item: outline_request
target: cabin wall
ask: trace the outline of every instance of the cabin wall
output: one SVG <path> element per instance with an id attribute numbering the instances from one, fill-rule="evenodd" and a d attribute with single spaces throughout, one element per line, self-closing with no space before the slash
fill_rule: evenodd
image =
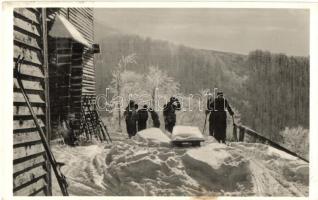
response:
<path id="1" fill-rule="evenodd" d="M 47 195 L 51 194 L 50 183 L 50 170 L 43 146 L 40 137 L 19 87 L 14 76 L 14 83 L 13 90 L 14 94 L 13 105 L 13 192 L 14 196 Z M 45 131 L 46 129 L 46 107 L 47 103 L 45 97 L 45 70 L 43 62 L 44 58 L 43 53 L 43 35 L 42 16 L 41 9 L 34 9 L 18 8 L 14 10 L 14 63 L 19 55 L 24 57 L 24 61 L 21 67 L 22 81 L 32 105 L 33 109 L 37 116 L 40 124 Z"/>
<path id="2" fill-rule="evenodd" d="M 87 114 L 86 109 L 82 107 L 84 99 L 88 96 L 94 100 L 91 102 L 95 102 L 96 95 L 95 88 L 95 76 L 94 55 L 92 51 L 78 43 L 73 42 L 72 51 L 71 76 L 70 93 L 71 100 L 69 112 L 75 115 L 75 120 L 72 120 L 72 129 L 76 135 L 83 133 L 84 127 L 84 115 Z M 58 10 L 58 13 L 64 16 L 83 36 L 91 45 L 94 41 L 94 33 L 93 8 L 62 8 Z M 57 125 L 61 122 L 51 122 Z M 94 105 L 92 105 L 90 109 L 94 109 Z M 84 48 L 79 48 L 82 46 Z"/>
<path id="3" fill-rule="evenodd" d="M 77 29 L 84 37 L 84 38 L 88 40 L 91 45 L 94 41 L 94 29 L 93 12 L 93 8 L 64 8 L 60 10 L 60 14 L 66 17 Z M 82 91 L 82 95 L 96 95 L 95 84 L 96 86 L 95 77 L 94 54 L 85 47 L 83 54 L 83 72 Z"/>
<path id="4" fill-rule="evenodd" d="M 49 59 L 50 93 L 51 103 L 50 101 L 51 113 L 52 133 L 51 138 L 54 139 L 58 137 L 58 131 L 63 131 L 61 127 L 62 121 L 69 120 L 70 115 L 72 115 L 72 128 L 78 132 L 79 134 L 81 114 L 82 74 L 82 62 L 83 46 L 71 39 L 63 38 L 50 38 L 49 43 Z"/>

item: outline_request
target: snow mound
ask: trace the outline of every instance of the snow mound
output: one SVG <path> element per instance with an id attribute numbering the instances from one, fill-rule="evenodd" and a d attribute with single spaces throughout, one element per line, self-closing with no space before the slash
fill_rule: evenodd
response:
<path id="1" fill-rule="evenodd" d="M 104 177 L 104 182 L 112 192 L 122 195 L 142 196 L 143 195 L 190 195 L 203 193 L 203 191 L 199 184 L 188 176 L 185 170 L 181 159 L 180 158 L 185 152 L 185 150 L 172 151 L 171 148 L 163 147 L 150 148 L 146 146 L 142 147 L 140 146 L 136 147 L 123 143 L 119 143 L 112 148 L 106 158 L 107 170 Z"/>
<path id="2" fill-rule="evenodd" d="M 195 140 L 204 141 L 204 138 L 198 127 L 192 126 L 182 126 L 178 125 L 173 128 L 172 136 L 172 141 L 191 141 Z"/>
<path id="3" fill-rule="evenodd" d="M 136 140 L 140 140 L 139 141 L 148 143 L 149 145 L 153 145 L 157 144 L 158 145 L 169 146 L 170 142 L 170 138 L 158 128 L 150 128 L 141 131 L 137 133 L 137 137 L 133 137 L 138 139 Z"/>
<path id="4" fill-rule="evenodd" d="M 186 172 L 201 185 L 210 190 L 222 190 L 226 192 L 231 192 L 240 190 L 242 187 L 247 188 L 251 187 L 252 183 L 251 184 L 249 165 L 249 161 L 243 158 L 241 155 L 235 154 L 234 149 L 222 144 L 217 143 L 213 143 L 208 145 L 201 148 L 193 149 L 189 150 L 182 159 L 186 168 Z"/>
<path id="5" fill-rule="evenodd" d="M 249 159 L 253 162 L 254 167 L 256 163 L 258 169 L 256 170 L 251 167 L 252 171 L 259 173 L 262 169 L 262 174 L 259 175 L 264 176 L 262 182 L 267 185 L 262 187 L 266 192 L 265 194 L 279 195 L 283 194 L 290 193 L 296 196 L 301 196 L 308 195 L 309 177 L 309 164 L 304 161 L 299 159 L 284 152 L 267 145 L 263 144 L 251 143 L 232 143 L 232 147 L 236 149 L 237 152 Z M 268 185 L 270 185 L 275 189 L 268 188 Z"/>

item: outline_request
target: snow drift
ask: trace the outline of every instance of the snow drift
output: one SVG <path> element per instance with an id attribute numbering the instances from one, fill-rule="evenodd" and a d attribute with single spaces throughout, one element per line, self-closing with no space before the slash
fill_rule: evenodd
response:
<path id="1" fill-rule="evenodd" d="M 202 147 L 184 148 L 174 148 L 169 145 L 170 138 L 158 129 L 147 129 L 140 132 L 132 139 L 126 139 L 126 135 L 118 134 L 118 138 L 123 138 L 115 141 L 110 145 L 103 144 L 72 148 L 55 146 L 54 150 L 57 160 L 67 164 L 61 169 L 66 176 L 70 186 L 69 191 L 71 195 L 82 195 L 141 196 L 145 195 L 170 196 L 216 195 L 247 196 L 255 195 L 264 196 L 308 196 L 308 164 L 296 158 L 263 144 L 241 143 L 233 143 L 229 146 L 215 142 L 212 137 L 207 137 Z M 53 187 L 54 194 L 61 194 L 55 181 Z"/>
<path id="2" fill-rule="evenodd" d="M 251 187 L 251 183 L 249 165 L 249 161 L 242 156 L 235 153 L 233 149 L 226 146 L 222 144 L 216 143 L 212 143 L 208 145 L 201 148 L 189 150 L 182 158 L 187 173 L 194 179 L 203 186 L 210 191 L 221 191 L 230 192 L 237 191 L 243 187 L 247 188 Z"/>

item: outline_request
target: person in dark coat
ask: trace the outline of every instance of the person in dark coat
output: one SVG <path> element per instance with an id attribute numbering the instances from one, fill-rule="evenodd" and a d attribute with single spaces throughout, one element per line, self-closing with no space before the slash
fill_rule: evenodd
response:
<path id="1" fill-rule="evenodd" d="M 144 105 L 142 109 L 138 110 L 138 131 L 141 131 L 147 128 L 148 112 L 148 106 L 146 105 Z"/>
<path id="2" fill-rule="evenodd" d="M 210 130 L 210 135 L 212 134 L 218 142 L 223 143 L 225 143 L 226 139 L 226 133 L 227 119 L 226 108 L 229 113 L 232 117 L 234 114 L 227 100 L 223 97 L 223 93 L 224 92 L 220 91 L 218 92 L 217 93 L 217 97 L 213 100 L 208 101 L 208 106 L 207 113 L 210 113 L 209 121 L 212 130 Z"/>
<path id="3" fill-rule="evenodd" d="M 132 100 L 131 100 L 125 110 L 124 114 L 126 125 L 127 131 L 129 138 L 130 138 L 135 135 L 136 135 L 137 131 L 137 120 L 138 118 L 137 113 L 138 105 Z"/>
<path id="4" fill-rule="evenodd" d="M 153 125 L 153 127 L 158 128 L 160 128 L 160 122 L 158 114 L 151 108 L 149 108 L 149 111 L 152 119 Z"/>
<path id="5" fill-rule="evenodd" d="M 181 105 L 178 99 L 174 97 L 171 97 L 169 102 L 168 103 L 164 105 L 164 109 L 163 112 L 165 124 L 165 129 L 171 133 L 172 133 L 173 127 L 175 126 L 176 122 L 176 115 L 175 111 L 181 109 Z"/>
<path id="6" fill-rule="evenodd" d="M 207 101 L 207 105 L 208 111 L 207 109 L 206 114 L 210 114 L 209 117 L 209 134 L 210 136 L 214 136 L 213 122 L 215 120 L 213 119 L 214 115 L 212 115 L 211 111 L 213 110 L 209 108 L 211 103 L 213 102 L 213 100 L 212 96 L 209 96 Z"/>

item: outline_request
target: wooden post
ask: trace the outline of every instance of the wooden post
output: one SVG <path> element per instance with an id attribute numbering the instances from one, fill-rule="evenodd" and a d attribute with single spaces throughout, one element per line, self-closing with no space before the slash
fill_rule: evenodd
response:
<path id="1" fill-rule="evenodd" d="M 239 141 L 242 142 L 244 141 L 245 129 L 244 127 L 240 126 L 239 129 Z"/>
<path id="2" fill-rule="evenodd" d="M 237 125 L 235 124 L 233 124 L 233 139 L 236 143 L 238 141 L 237 134 Z"/>
<path id="3" fill-rule="evenodd" d="M 45 78 L 44 77 L 45 83 L 45 99 L 46 105 L 45 109 L 46 127 L 46 136 L 48 144 L 50 144 L 51 131 L 50 116 L 50 109 L 49 88 L 49 79 L 48 58 L 48 41 L 47 24 L 46 17 L 47 15 L 46 8 L 42 8 L 42 25 L 43 55 L 43 67 Z M 47 194 L 48 196 L 52 196 L 52 186 L 51 169 L 50 162 L 47 161 L 47 181 L 48 187 Z"/>

